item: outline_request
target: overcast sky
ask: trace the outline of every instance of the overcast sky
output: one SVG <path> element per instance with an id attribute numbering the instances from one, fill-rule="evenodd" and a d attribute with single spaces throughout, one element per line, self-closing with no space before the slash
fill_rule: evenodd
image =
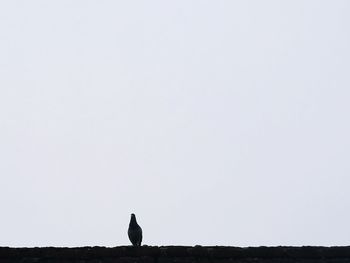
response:
<path id="1" fill-rule="evenodd" d="M 230 245 L 234 246 L 285 245 L 350 245 L 350 237 L 350 2 L 346 0 L 226 1 L 222 0 L 132 1 L 70 1 L 19 1 L 3 0 L 0 4 L 0 246 L 113 246 L 130 244 L 126 233 L 131 213 L 135 213 L 144 233 L 144 245 Z"/>

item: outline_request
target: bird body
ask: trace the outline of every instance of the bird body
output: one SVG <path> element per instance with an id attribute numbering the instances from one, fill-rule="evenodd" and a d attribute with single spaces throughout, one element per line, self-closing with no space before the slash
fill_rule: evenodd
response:
<path id="1" fill-rule="evenodd" d="M 141 246 L 142 238 L 142 231 L 141 227 L 137 223 L 135 214 L 131 214 L 131 217 L 128 230 L 128 235 L 130 240 L 134 247 L 135 246 Z"/>

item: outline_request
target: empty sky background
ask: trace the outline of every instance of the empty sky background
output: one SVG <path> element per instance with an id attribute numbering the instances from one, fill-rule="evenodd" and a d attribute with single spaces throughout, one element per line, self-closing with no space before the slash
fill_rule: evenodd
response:
<path id="1" fill-rule="evenodd" d="M 274 245 L 350 245 L 350 239 L 350 102 L 350 1 L 293 0 L 287 1 L 160 1 L 21 1 L 3 0 L 0 4 L 0 246 L 45 246 L 128 245 L 127 229 L 130 215 L 133 211 L 144 231 L 144 243 L 150 245 L 224 245 L 243 246 Z"/>

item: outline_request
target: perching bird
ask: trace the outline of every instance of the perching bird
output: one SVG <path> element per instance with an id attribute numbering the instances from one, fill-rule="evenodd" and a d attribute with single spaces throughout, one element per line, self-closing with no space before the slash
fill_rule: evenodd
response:
<path id="1" fill-rule="evenodd" d="M 142 230 L 140 226 L 137 223 L 136 219 L 135 214 L 131 214 L 131 217 L 128 230 L 128 235 L 130 240 L 134 247 L 135 246 L 141 246 L 142 238 Z"/>

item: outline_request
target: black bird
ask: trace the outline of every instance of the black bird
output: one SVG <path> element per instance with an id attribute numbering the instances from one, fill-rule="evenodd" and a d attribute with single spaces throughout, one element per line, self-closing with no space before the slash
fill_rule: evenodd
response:
<path id="1" fill-rule="evenodd" d="M 142 230 L 140 226 L 137 223 L 136 219 L 135 214 L 131 214 L 131 217 L 128 230 L 128 235 L 130 240 L 134 247 L 135 246 L 141 246 L 142 238 Z"/>

